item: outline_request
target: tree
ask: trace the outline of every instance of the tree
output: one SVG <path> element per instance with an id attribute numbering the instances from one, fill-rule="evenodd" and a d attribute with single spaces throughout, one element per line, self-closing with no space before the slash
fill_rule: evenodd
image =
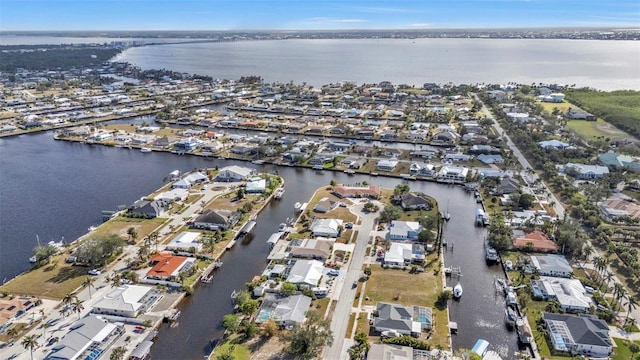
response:
<path id="1" fill-rule="evenodd" d="M 74 301 L 76 299 L 76 295 L 72 293 L 68 293 L 63 297 L 62 302 L 62 304 L 65 305 L 71 305 Z"/>
<path id="2" fill-rule="evenodd" d="M 270 319 L 268 320 L 262 324 L 262 329 L 265 336 L 270 337 L 271 337 L 276 334 L 278 330 L 278 326 L 276 322 L 274 320 Z"/>
<path id="3" fill-rule="evenodd" d="M 330 182 L 330 186 L 333 187 L 334 187 L 338 184 L 337 183 L 333 178 Z"/>
<path id="4" fill-rule="evenodd" d="M 36 262 L 39 264 L 49 263 L 50 259 L 57 254 L 59 250 L 56 246 L 47 244 L 48 245 L 38 245 L 33 249 L 33 253 L 36 259 Z"/>
<path id="5" fill-rule="evenodd" d="M 635 354 L 639 353 L 640 351 L 640 345 L 634 342 L 632 342 L 629 346 L 629 350 L 631 353 L 631 358 L 629 359 L 633 360 L 635 358 Z"/>
<path id="6" fill-rule="evenodd" d="M 83 302 L 79 299 L 77 297 L 73 300 L 75 301 L 71 304 L 72 310 L 78 314 L 78 319 L 80 319 L 80 316 L 82 312 L 84 309 Z"/>
<path id="7" fill-rule="evenodd" d="M 90 299 L 91 297 L 91 289 L 93 286 L 94 279 L 90 277 L 87 277 L 84 281 L 83 279 L 82 286 L 84 288 L 88 288 L 89 294 Z"/>
<path id="8" fill-rule="evenodd" d="M 627 313 L 625 321 L 625 326 L 626 326 L 630 316 L 630 312 L 636 309 L 638 305 L 638 303 L 635 297 L 631 295 L 630 294 L 627 298 L 626 306 L 627 308 Z"/>
<path id="9" fill-rule="evenodd" d="M 123 346 L 120 346 L 113 348 L 109 359 L 112 360 L 120 360 L 124 359 L 124 356 L 126 352 L 126 348 Z"/>
<path id="10" fill-rule="evenodd" d="M 222 324 L 223 328 L 228 332 L 233 333 L 237 331 L 240 324 L 240 319 L 238 315 L 234 314 L 228 314 L 223 317 Z"/>
<path id="11" fill-rule="evenodd" d="M 237 198 L 240 199 L 244 199 L 244 198 L 246 194 L 246 190 L 243 188 L 239 188 L 237 191 Z"/>
<path id="12" fill-rule="evenodd" d="M 307 320 L 302 324 L 298 324 L 294 326 L 293 330 L 283 336 L 284 341 L 288 343 L 285 352 L 297 359 L 309 360 L 314 358 L 318 355 L 318 351 L 325 346 L 331 346 L 333 343 L 333 335 L 331 330 L 329 321 L 320 317 L 316 312 L 311 311 L 307 313 Z"/>
<path id="13" fill-rule="evenodd" d="M 380 213 L 380 222 L 386 223 L 399 218 L 402 216 L 403 211 L 400 207 L 392 205 L 386 205 L 382 211 Z"/>
<path id="14" fill-rule="evenodd" d="M 15 338 L 18 334 L 19 332 L 16 326 L 13 326 L 6 331 L 6 332 L 10 339 L 11 339 Z"/>
<path id="15" fill-rule="evenodd" d="M 34 334 L 30 335 L 28 335 L 23 338 L 21 344 L 24 348 L 30 351 L 30 355 L 32 360 L 33 360 L 33 350 L 39 345 L 37 341 L 38 336 Z"/>
<path id="16" fill-rule="evenodd" d="M 408 184 L 399 184 L 394 188 L 394 192 L 393 195 L 396 196 L 408 193 L 410 192 L 410 188 Z"/>
<path id="17" fill-rule="evenodd" d="M 129 236 L 129 241 L 134 243 L 138 236 L 137 230 L 133 227 L 129 227 L 127 231 L 127 235 Z"/>
<path id="18" fill-rule="evenodd" d="M 248 316 L 252 314 L 257 310 L 258 306 L 258 301 L 256 300 L 250 299 L 240 304 L 238 308 L 241 313 Z"/>
<path id="19" fill-rule="evenodd" d="M 282 295 L 287 296 L 292 295 L 297 289 L 297 285 L 287 281 L 286 281 L 281 285 L 281 289 L 280 291 Z"/>
<path id="20" fill-rule="evenodd" d="M 241 328 L 243 335 L 244 333 L 245 338 L 251 338 L 255 336 L 258 331 L 258 327 L 253 321 L 244 320 Z"/>
<path id="21" fill-rule="evenodd" d="M 488 238 L 488 244 L 495 249 L 499 251 L 509 249 L 512 245 L 512 232 L 511 227 L 505 224 L 502 216 L 497 216 L 491 223 L 489 227 Z"/>

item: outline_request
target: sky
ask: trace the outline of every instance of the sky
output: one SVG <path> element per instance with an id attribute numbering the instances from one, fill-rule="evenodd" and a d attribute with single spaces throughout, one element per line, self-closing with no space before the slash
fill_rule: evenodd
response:
<path id="1" fill-rule="evenodd" d="M 640 27 L 640 0 L 385 0 L 134 0 L 0 0 L 0 31 L 93 30 L 297 30 L 400 29 L 487 28 L 539 27 Z"/>

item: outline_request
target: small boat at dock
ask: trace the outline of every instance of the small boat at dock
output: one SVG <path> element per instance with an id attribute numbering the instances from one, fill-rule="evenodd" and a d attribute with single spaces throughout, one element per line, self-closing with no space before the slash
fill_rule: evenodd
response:
<path id="1" fill-rule="evenodd" d="M 505 310 L 505 322 L 506 326 L 510 329 L 512 329 L 515 327 L 517 318 L 517 314 L 516 314 L 515 310 L 508 306 Z"/>
<path id="2" fill-rule="evenodd" d="M 282 198 L 285 192 L 285 189 L 283 188 L 278 188 L 274 193 L 274 199 L 279 200 Z"/>
<path id="3" fill-rule="evenodd" d="M 140 149 L 140 152 L 147 153 L 153 152 L 152 151 L 152 149 L 147 147 L 144 147 Z"/>
<path id="4" fill-rule="evenodd" d="M 459 281 L 453 289 L 453 297 L 454 299 L 458 299 L 461 298 L 463 290 L 461 284 L 460 285 Z"/>

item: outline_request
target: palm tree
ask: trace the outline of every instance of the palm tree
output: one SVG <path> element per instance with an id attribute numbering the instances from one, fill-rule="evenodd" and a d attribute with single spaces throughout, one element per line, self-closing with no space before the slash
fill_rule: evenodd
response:
<path id="1" fill-rule="evenodd" d="M 42 324 L 43 334 L 43 338 L 46 338 L 46 331 L 49 326 L 50 328 L 49 322 L 45 322 Z"/>
<path id="2" fill-rule="evenodd" d="M 21 343 L 24 348 L 29 350 L 30 352 L 31 360 L 33 360 L 33 351 L 38 345 L 37 339 L 37 335 L 33 334 L 34 335 L 29 335 L 24 337 Z"/>
<path id="3" fill-rule="evenodd" d="M 614 277 L 615 276 L 611 271 L 607 270 L 605 274 L 604 279 L 606 282 L 606 288 L 609 289 L 609 286 L 610 282 Z"/>
<path id="4" fill-rule="evenodd" d="M 82 283 L 82 287 L 84 287 L 88 288 L 89 292 L 89 296 L 91 300 L 91 289 L 93 286 L 94 279 L 90 277 L 87 277 Z"/>
<path id="5" fill-rule="evenodd" d="M 64 305 L 68 305 L 72 303 L 76 297 L 77 296 L 72 293 L 68 293 L 63 297 L 62 302 Z"/>
<path id="6" fill-rule="evenodd" d="M 72 304 L 71 303 L 73 311 L 77 313 L 78 315 L 78 319 L 80 319 L 80 316 L 82 312 L 84 309 L 83 303 L 80 299 L 76 298 Z"/>
<path id="7" fill-rule="evenodd" d="M 638 303 L 635 297 L 631 295 L 628 295 L 626 304 L 627 308 L 627 313 L 624 325 L 626 326 L 630 316 L 630 313 L 631 311 L 636 309 L 638 305 Z"/>
<path id="8" fill-rule="evenodd" d="M 109 359 L 112 360 L 121 360 L 123 359 L 126 352 L 126 348 L 122 346 L 118 346 L 120 347 L 114 347 L 112 351 Z"/>
<path id="9" fill-rule="evenodd" d="M 7 334 L 11 339 L 15 338 L 18 334 L 19 333 L 18 329 L 14 326 L 7 330 Z"/>
<path id="10" fill-rule="evenodd" d="M 616 301 L 616 306 L 619 310 L 619 306 L 622 300 L 626 297 L 627 293 L 627 291 L 621 283 L 615 283 L 614 286 L 614 297 Z"/>
<path id="11" fill-rule="evenodd" d="M 120 274 L 115 271 L 114 271 L 111 277 L 109 278 L 111 287 L 116 287 L 120 286 L 122 277 L 121 276 Z"/>

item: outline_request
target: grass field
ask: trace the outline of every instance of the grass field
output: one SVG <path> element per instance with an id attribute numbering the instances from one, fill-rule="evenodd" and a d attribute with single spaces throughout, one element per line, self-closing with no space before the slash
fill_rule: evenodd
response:
<path id="1" fill-rule="evenodd" d="M 562 113 L 566 113 L 570 108 L 573 109 L 578 109 L 578 107 L 577 106 L 565 101 L 561 102 L 563 103 L 540 102 L 536 102 L 539 104 L 550 114 L 553 112 L 554 108 L 556 108 Z"/>
<path id="2" fill-rule="evenodd" d="M 230 356 L 229 359 L 240 360 L 249 360 L 251 357 L 251 353 L 249 349 L 246 345 L 242 344 L 232 344 L 231 342 L 227 342 L 216 348 L 211 358 L 212 359 L 220 359 L 227 354 L 231 354 L 231 358 Z"/>
<path id="3" fill-rule="evenodd" d="M 631 136 L 625 132 L 620 130 L 603 120 L 598 118 L 597 121 L 571 120 L 567 121 L 567 127 L 579 136 L 587 141 L 596 137 L 602 136 L 612 138 L 610 139 L 629 137 Z"/>
<path id="4" fill-rule="evenodd" d="M 614 338 L 615 346 L 614 351 L 611 357 L 612 360 L 627 360 L 632 358 L 632 354 L 629 349 L 630 341 L 618 338 Z M 636 344 L 640 345 L 640 341 L 635 341 Z"/>
<path id="5" fill-rule="evenodd" d="M 441 277 L 428 270 L 422 273 L 410 274 L 409 272 L 396 269 L 384 269 L 378 265 L 372 267 L 372 273 L 370 278 L 367 282 L 363 301 L 363 305 L 369 305 L 374 306 L 379 302 L 387 302 L 405 305 L 418 305 L 432 308 L 433 312 L 433 319 L 435 330 L 429 339 L 429 343 L 435 346 L 440 346 L 447 349 L 449 345 L 448 332 L 448 319 L 446 310 L 437 310 L 434 306 L 438 294 L 442 289 L 442 284 Z"/>
<path id="6" fill-rule="evenodd" d="M 107 237 L 112 235 L 116 235 L 126 240 L 130 237 L 127 233 L 129 228 L 133 227 L 138 234 L 137 241 L 139 241 L 145 237 L 166 221 L 166 218 L 143 219 L 131 218 L 120 216 L 106 222 L 98 227 L 89 237 Z"/>

